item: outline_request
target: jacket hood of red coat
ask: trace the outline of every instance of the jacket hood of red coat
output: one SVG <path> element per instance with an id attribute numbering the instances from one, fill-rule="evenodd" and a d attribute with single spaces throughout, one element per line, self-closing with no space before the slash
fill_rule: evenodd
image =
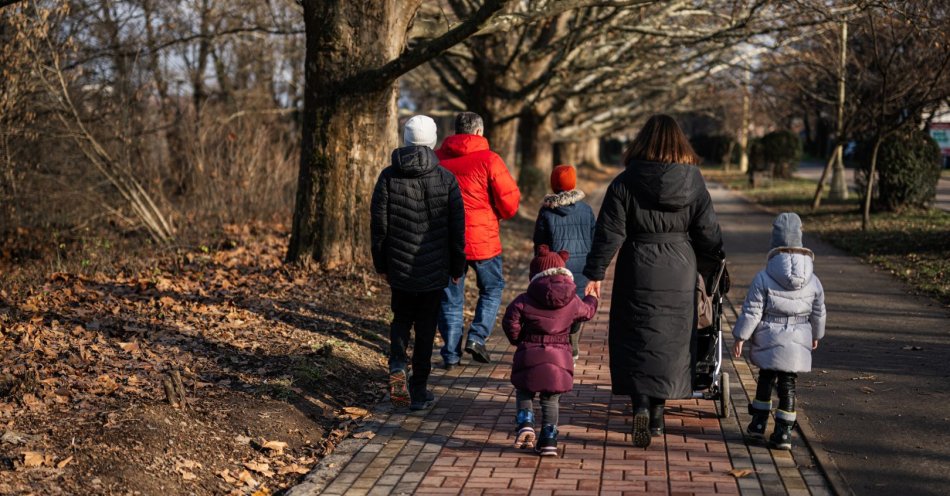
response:
<path id="1" fill-rule="evenodd" d="M 485 150 L 489 150 L 489 144 L 487 140 L 484 136 L 469 134 L 456 134 L 445 138 L 440 149 L 440 158 L 447 158 L 458 157 Z"/>
<path id="2" fill-rule="evenodd" d="M 573 280 L 569 275 L 561 274 L 540 277 L 531 282 L 528 287 L 527 292 L 531 299 L 541 307 L 552 309 L 558 309 L 567 306 L 576 296 L 576 286 Z"/>

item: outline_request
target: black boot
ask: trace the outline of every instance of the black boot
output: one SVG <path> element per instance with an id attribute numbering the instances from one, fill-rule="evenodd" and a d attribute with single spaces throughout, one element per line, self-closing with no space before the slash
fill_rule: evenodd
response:
<path id="1" fill-rule="evenodd" d="M 651 437 L 649 429 L 650 420 L 649 399 L 646 395 L 637 395 L 633 397 L 633 418 L 631 434 L 632 438 L 632 442 L 635 447 L 646 448 L 651 444 Z"/>
<path id="2" fill-rule="evenodd" d="M 664 415 L 665 411 L 665 402 L 652 404 L 649 411 L 650 417 L 649 427 L 651 436 L 656 437 L 663 436 L 665 429 Z"/>
<path id="3" fill-rule="evenodd" d="M 421 387 L 414 387 L 410 394 L 411 402 L 409 406 L 411 410 L 415 411 L 422 410 L 428 407 L 431 402 L 434 401 L 434 394 L 426 389 L 424 385 Z"/>
<path id="4" fill-rule="evenodd" d="M 776 411 L 775 425 L 775 429 L 769 439 L 769 444 L 773 449 L 790 450 L 792 446 L 791 440 L 792 438 L 792 430 L 795 425 L 795 412 L 786 412 L 782 410 Z"/>
<path id="5" fill-rule="evenodd" d="M 543 427 L 535 449 L 539 456 L 557 456 L 557 438 L 558 432 L 556 426 L 548 424 Z"/>
<path id="6" fill-rule="evenodd" d="M 748 412 L 753 417 L 746 429 L 746 433 L 749 437 L 759 439 L 764 439 L 771 407 L 771 402 L 762 402 L 755 400 L 749 406 Z"/>
<path id="7" fill-rule="evenodd" d="M 484 344 L 468 340 L 464 349 L 464 350 L 471 355 L 473 360 L 484 364 L 490 363 L 490 356 Z"/>

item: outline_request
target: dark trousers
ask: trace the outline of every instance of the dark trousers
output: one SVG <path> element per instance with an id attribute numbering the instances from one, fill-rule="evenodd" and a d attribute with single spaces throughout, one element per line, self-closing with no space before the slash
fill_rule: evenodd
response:
<path id="1" fill-rule="evenodd" d="M 393 288 L 391 306 L 394 316 L 390 330 L 390 349 L 389 366 L 391 374 L 397 370 L 405 370 L 409 360 L 407 353 L 411 330 L 415 327 L 415 336 L 411 361 L 413 370 L 409 380 L 410 388 L 425 388 L 430 372 L 434 338 L 438 321 L 440 305 L 443 291 L 415 292 L 404 291 Z"/>
<path id="2" fill-rule="evenodd" d="M 559 420 L 559 400 L 560 394 L 548 393 L 540 393 L 540 402 L 542 418 L 542 427 L 548 425 L 557 425 Z M 534 412 L 533 403 L 536 393 L 519 389 L 516 392 L 517 410 L 526 410 Z"/>
<path id="3" fill-rule="evenodd" d="M 665 406 L 665 399 L 650 397 L 646 395 L 638 395 L 631 395 L 632 407 L 634 412 L 639 409 L 644 408 L 648 409 L 654 407 L 660 407 Z"/>
<path id="4" fill-rule="evenodd" d="M 795 412 L 795 390 L 797 375 L 796 373 L 776 371 L 772 370 L 760 369 L 756 391 L 755 399 L 760 402 L 767 403 L 771 401 L 773 387 L 777 385 L 779 400 L 779 404 L 778 409 L 790 413 Z"/>

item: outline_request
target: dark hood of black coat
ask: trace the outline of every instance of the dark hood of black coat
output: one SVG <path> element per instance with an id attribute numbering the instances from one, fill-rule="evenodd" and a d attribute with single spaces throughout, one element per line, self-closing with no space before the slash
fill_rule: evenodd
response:
<path id="1" fill-rule="evenodd" d="M 392 151 L 392 163 L 393 167 L 406 177 L 419 177 L 429 172 L 439 165 L 439 160 L 432 149 L 426 146 L 406 146 Z"/>
<path id="2" fill-rule="evenodd" d="M 634 161 L 627 165 L 627 170 L 633 179 L 632 184 L 638 198 L 646 199 L 664 211 L 676 211 L 687 207 L 705 187 L 704 182 L 698 168 L 694 166 L 679 164 L 668 164 L 640 161 Z"/>

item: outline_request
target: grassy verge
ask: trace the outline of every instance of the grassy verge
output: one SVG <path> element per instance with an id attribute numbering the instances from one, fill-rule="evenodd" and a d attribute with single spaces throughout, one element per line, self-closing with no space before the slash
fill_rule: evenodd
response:
<path id="1" fill-rule="evenodd" d="M 703 170 L 707 180 L 719 182 L 733 189 L 740 190 L 749 198 L 775 211 L 795 211 L 801 215 L 807 230 L 814 232 L 835 246 L 893 273 L 922 293 L 935 297 L 946 305 L 950 305 L 950 213 L 936 210 L 915 210 L 898 213 L 877 213 L 872 215 L 871 227 L 866 231 L 861 230 L 861 216 L 858 198 L 842 202 L 824 200 L 821 208 L 813 212 L 810 207 L 815 188 L 815 182 L 802 179 L 774 180 L 769 188 L 750 189 L 746 175 Z"/>

